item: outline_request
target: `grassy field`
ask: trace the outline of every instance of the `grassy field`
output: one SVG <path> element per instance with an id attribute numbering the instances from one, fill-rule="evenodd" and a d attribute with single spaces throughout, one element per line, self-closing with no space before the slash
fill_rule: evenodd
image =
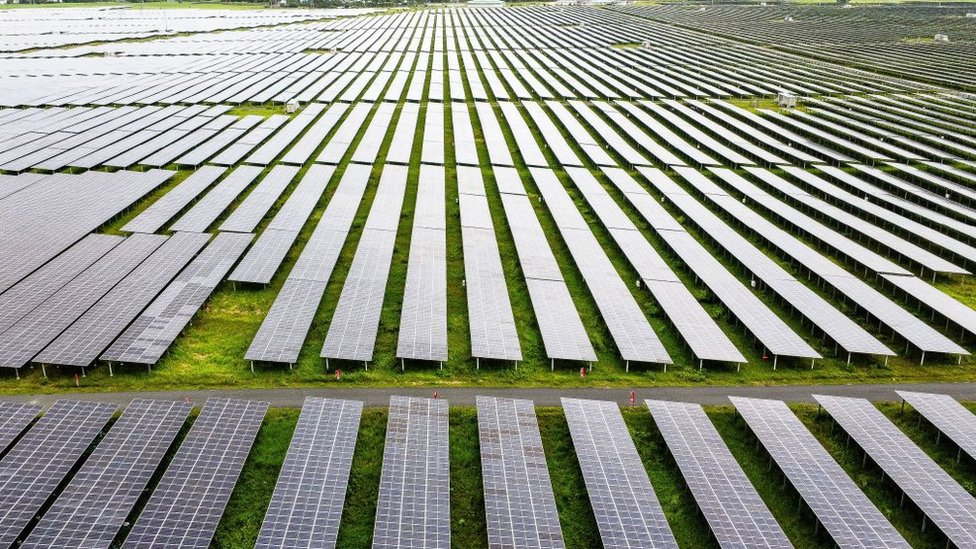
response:
<path id="1" fill-rule="evenodd" d="M 777 368 L 721 304 L 696 279 L 601 173 L 595 172 L 618 203 L 749 360 L 739 371 L 734 364 L 706 364 L 703 371 L 648 291 L 632 292 L 676 362 L 665 371 L 659 366 L 636 365 L 627 372 L 586 285 L 547 210 L 520 159 L 518 166 L 537 214 L 564 273 L 565 279 L 599 358 L 592 372 L 583 380 L 575 364 L 558 364 L 551 372 L 520 267 L 515 261 L 503 261 L 524 358 L 516 370 L 511 363 L 483 362 L 479 370 L 471 357 L 453 149 L 449 138 L 447 172 L 448 329 L 450 357 L 443 368 L 411 362 L 403 372 L 395 355 L 416 193 L 414 184 L 407 187 L 378 333 L 375 357 L 367 372 L 361 364 L 338 364 L 345 374 L 337 382 L 318 356 L 361 235 L 381 171 L 377 165 L 295 368 L 260 365 L 252 372 L 243 356 L 302 248 L 294 246 L 273 281 L 265 287 L 223 283 L 152 372 L 136 367 L 116 367 L 114 378 L 103 365 L 88 370 L 83 378 L 76 369 L 47 368 L 48 378 L 37 368 L 23 372 L 19 380 L 9 373 L 0 380 L 0 393 L 28 393 L 73 390 L 94 391 L 321 386 L 338 383 L 355 386 L 413 386 L 636 387 L 670 385 L 736 385 L 976 381 L 976 362 L 967 356 L 958 365 L 953 357 L 931 357 L 921 366 L 917 353 L 885 362 L 879 358 L 857 357 L 848 365 L 845 354 L 835 355 L 833 345 L 811 334 L 809 325 L 767 293 L 759 291 L 758 295 L 825 357 L 811 369 L 809 361 L 780 360 Z M 638 275 L 589 206 L 560 169 L 555 170 L 569 192 L 624 281 L 635 280 Z M 483 167 L 490 208 L 502 259 L 518 257 L 490 168 Z M 971 277 L 941 277 L 936 286 L 968 305 L 976 308 L 976 284 Z M 102 229 L 112 234 L 190 173 L 182 169 L 172 180 Z M 685 225 L 746 286 L 752 276 L 692 225 Z M 348 162 L 349 151 L 298 240 L 306 242 L 338 184 Z M 789 261 L 777 256 L 770 245 L 744 231 L 746 237 L 801 281 L 806 275 Z M 425 107 L 421 107 L 410 178 L 417 178 Z M 905 346 L 860 318 L 861 324 L 901 354 Z M 235 113 L 266 115 L 282 113 L 279 107 L 239 107 Z M 811 283 L 811 287 L 851 316 L 853 309 Z M 487 157 L 480 125 L 473 119 L 480 155 Z M 281 198 L 258 229 L 262 230 L 285 201 Z M 217 226 L 243 199 L 244 193 L 213 226 Z M 380 151 L 381 158 L 390 145 L 392 129 Z M 682 213 L 667 205 L 677 219 L 684 220 Z M 818 242 L 809 241 L 810 247 L 824 249 Z M 305 165 L 290 190 L 308 169 Z"/>
<path id="2" fill-rule="evenodd" d="M 218 530 L 213 547 L 231 549 L 253 546 L 299 411 L 284 409 L 269 412 Z M 770 470 L 768 457 L 731 407 L 707 407 L 709 417 L 793 544 L 800 549 L 828 548 L 834 545 L 822 528 L 817 531 L 813 516 L 774 466 Z M 651 417 L 645 407 L 625 407 L 622 413 L 680 547 L 702 549 L 718 547 Z M 915 548 L 943 548 L 945 541 L 934 527 L 922 531 L 920 512 L 911 504 L 899 505 L 900 493 L 871 463 L 862 467 L 862 454 L 839 429 L 832 429 L 829 417 L 812 406 L 800 405 L 793 410 L 880 510 Z M 599 535 L 562 409 L 540 407 L 537 412 L 556 502 L 567 547 L 577 549 L 600 547 Z M 462 407 L 450 409 L 450 438 L 452 546 L 471 549 L 488 547 L 475 409 Z M 367 407 L 363 415 L 339 535 L 339 546 L 345 549 L 367 549 L 370 545 L 381 469 L 387 410 Z M 897 404 L 881 404 L 880 409 L 970 492 L 976 492 L 976 472 L 969 457 L 957 464 L 955 450 L 949 443 L 936 444 L 935 431 L 910 410 L 903 413 Z"/>
<path id="3" fill-rule="evenodd" d="M 121 391 L 165 389 L 304 387 L 328 385 L 434 387 L 471 386 L 567 387 L 641 387 L 658 386 L 877 383 L 936 381 L 976 381 L 976 361 L 967 357 L 957 364 L 954 357 L 930 357 L 920 366 L 918 353 L 889 360 L 858 356 L 850 363 L 769 291 L 756 290 L 757 295 L 825 357 L 812 368 L 809 361 L 779 360 L 775 370 L 772 360 L 712 293 L 688 270 L 651 227 L 575 145 L 571 145 L 627 215 L 749 361 L 739 369 L 736 364 L 705 364 L 702 371 L 681 337 L 649 292 L 633 288 L 638 274 L 546 146 L 542 148 L 612 264 L 675 361 L 666 371 L 660 365 L 634 365 L 628 373 L 585 281 L 565 245 L 518 152 L 520 146 L 502 122 L 520 174 L 599 359 L 585 380 L 579 374 L 580 364 L 557 363 L 551 371 L 509 227 L 489 165 L 482 165 L 491 214 L 524 356 L 516 370 L 511 363 L 483 362 L 479 370 L 470 354 L 470 338 L 452 135 L 446 135 L 447 273 L 449 359 L 441 370 L 432 364 L 410 363 L 403 372 L 395 356 L 416 196 L 416 185 L 407 186 L 379 327 L 375 355 L 367 372 L 361 363 L 335 364 L 345 372 L 338 382 L 318 356 L 357 247 L 382 169 L 378 162 L 295 367 L 257 365 L 253 372 L 243 356 L 337 187 L 358 141 L 353 142 L 301 234 L 271 283 L 266 286 L 222 284 L 152 372 L 138 367 L 116 367 L 112 376 L 103 364 L 86 370 L 47 368 L 48 378 L 37 367 L 23 371 L 17 380 L 11 372 L 0 375 L 0 393 L 34 393 L 68 391 Z M 664 205 L 741 282 L 748 286 L 752 275 L 682 216 L 670 203 Z M 172 180 L 101 229 L 118 235 L 121 227 L 190 174 L 182 169 Z M 976 307 L 976 285 L 971 277 L 942 277 L 937 286 L 972 307 Z M 776 254 L 775 248 L 743 228 L 742 234 L 802 282 L 807 280 L 805 272 Z M 418 177 L 426 101 L 422 101 L 409 174 L 412 182 Z M 231 114 L 268 116 L 284 112 L 279 105 L 246 105 L 233 108 Z M 861 324 L 901 354 L 904 343 L 860 317 Z M 270 211 L 256 232 L 263 231 L 312 162 L 308 163 Z M 477 146 L 483 162 L 488 158 L 480 123 L 469 100 Z M 854 316 L 854 308 L 828 295 L 814 281 L 807 284 L 844 312 Z M 378 158 L 387 152 L 400 114 L 397 110 Z M 753 103 L 748 100 L 737 101 L 744 108 L 771 107 L 769 98 Z M 214 224 L 214 228 L 248 195 L 246 190 Z M 838 261 L 837 254 L 808 239 L 806 243 Z M 545 143 L 532 121 L 528 122 L 540 143 Z M 445 124 L 450 128 L 451 114 L 447 108 Z M 662 198 L 648 184 L 652 198 Z"/>

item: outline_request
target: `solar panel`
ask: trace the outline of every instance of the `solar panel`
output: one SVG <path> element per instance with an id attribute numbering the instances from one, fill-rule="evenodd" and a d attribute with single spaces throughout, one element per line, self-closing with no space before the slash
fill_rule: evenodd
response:
<path id="1" fill-rule="evenodd" d="M 225 129 L 206 142 L 190 150 L 175 161 L 177 164 L 194 167 L 199 166 L 219 152 L 237 140 L 263 120 L 263 117 L 256 115 L 248 115 L 241 118 L 231 126 Z"/>
<path id="2" fill-rule="evenodd" d="M 222 514 L 240 474 L 268 407 L 267 402 L 212 398 L 206 403 L 139 516 L 123 545 L 125 549 L 163 548 L 202 549 L 209 547 Z"/>
<path id="3" fill-rule="evenodd" d="M 120 529 L 181 429 L 192 408 L 191 403 L 136 399 L 128 404 L 123 413 L 58 498 L 32 530 L 22 547 L 39 548 L 109 548 Z"/>
<path id="4" fill-rule="evenodd" d="M 96 360 L 98 356 L 153 299 L 209 241 L 211 235 L 199 233 L 178 233 L 171 237 L 45 348 L 33 361 L 41 363 L 86 367 Z"/>
<path id="5" fill-rule="evenodd" d="M 305 401 L 256 544 L 255 549 L 333 549 L 336 543 L 360 421 L 363 402 L 309 397 Z"/>
<path id="6" fill-rule="evenodd" d="M 723 548 L 748 547 L 793 548 L 791 543 L 708 418 L 701 406 L 696 404 L 647 400 L 646 404 L 654 418 L 656 424 L 717 541 Z"/>
<path id="7" fill-rule="evenodd" d="M 479 433 L 489 548 L 516 547 L 528 549 L 559 549 L 565 547 L 541 438 L 532 401 L 478 396 L 477 401 Z"/>
<path id="8" fill-rule="evenodd" d="M 655 548 L 676 548 L 677 545 L 640 457 L 617 405 L 611 402 L 562 398 L 562 404 L 569 426 L 574 446 L 604 547 L 610 549 L 638 547 Z"/>
<path id="9" fill-rule="evenodd" d="M 0 543 L 8 547 L 14 544 L 25 528 L 36 515 L 111 418 L 116 409 L 115 405 L 103 403 L 58 400 L 0 461 Z"/>
<path id="10" fill-rule="evenodd" d="M 257 147 L 289 120 L 286 115 L 272 115 L 264 120 L 256 127 L 245 134 L 210 161 L 211 164 L 222 166 L 232 166 L 237 164 L 249 153 Z M 271 143 L 270 139 L 267 143 Z"/>
<path id="11" fill-rule="evenodd" d="M 59 290 L 0 336 L 0 367 L 20 368 L 28 362 L 134 269 L 168 238 L 161 235 L 136 234 L 130 237 L 110 251 L 89 268 Z"/>
<path id="12" fill-rule="evenodd" d="M 976 547 L 976 531 L 972 527 L 976 522 L 976 499 L 970 494 L 890 421 L 870 402 L 864 399 L 814 395 L 814 397 L 887 475 L 947 537 L 956 547 Z"/>
<path id="13" fill-rule="evenodd" d="M 501 197 L 505 215 L 511 230 L 519 260 L 526 282 L 547 355 L 551 360 L 560 359 L 586 361 L 596 361 L 596 355 L 545 235 L 517 173 L 504 168 L 494 167 L 495 173 L 511 179 L 507 186 L 516 193 L 502 192 Z"/>
<path id="14" fill-rule="evenodd" d="M 338 165 L 345 156 L 353 142 L 358 138 L 361 128 L 372 109 L 372 104 L 366 103 L 357 103 L 350 111 L 337 130 L 332 135 L 326 145 L 316 158 L 316 162 Z M 389 123 L 389 119 L 384 117 L 385 121 Z M 388 107 L 383 110 L 388 111 Z"/>
<path id="15" fill-rule="evenodd" d="M 31 423 L 41 411 L 42 407 L 38 405 L 27 403 L 8 402 L 0 401 L 0 453 L 7 449 L 17 438 Z"/>
<path id="16" fill-rule="evenodd" d="M 101 356 L 101 360 L 152 365 L 156 363 L 182 331 L 247 247 L 254 235 L 239 233 L 221 233 L 179 274 L 170 283 Z"/>
<path id="17" fill-rule="evenodd" d="M 345 103 L 333 103 L 322 117 L 318 119 L 298 141 L 291 147 L 281 160 L 281 163 L 303 165 L 322 143 L 348 108 L 349 104 Z"/>
<path id="18" fill-rule="evenodd" d="M 409 164 L 412 155 L 415 135 L 419 113 L 419 105 L 414 103 L 404 103 L 401 107 L 399 117 L 397 123 L 386 159 L 387 163 Z"/>
<path id="19" fill-rule="evenodd" d="M 830 535 L 838 546 L 865 549 L 906 548 L 910 546 L 786 405 L 782 401 L 734 397 L 729 398 L 760 442 Z"/>
<path id="20" fill-rule="evenodd" d="M 4 238 L 0 240 L 0 254 L 5 260 L 0 266 L 0 292 L 4 291 L 123 211 L 176 173 L 164 170 L 150 170 L 145 172 L 120 171 L 111 173 L 93 171 L 75 175 L 55 174 L 3 200 L 4 208 L 0 210 L 0 225 L 17 229 L 5 230 Z M 38 239 L 39 234 L 47 236 Z"/>
<path id="21" fill-rule="evenodd" d="M 329 204 L 258 331 L 245 356 L 246 360 L 287 363 L 292 364 L 296 361 L 320 301 L 354 219 L 371 175 L 371 166 L 354 164 L 347 167 Z"/>
<path id="22" fill-rule="evenodd" d="M 376 549 L 448 549 L 451 545 L 448 430 L 448 402 L 441 400 L 391 396 L 372 547 Z"/>
<path id="23" fill-rule="evenodd" d="M 358 136 L 360 140 L 351 158 L 352 162 L 372 164 L 377 160 L 380 148 L 387 134 L 396 107 L 394 103 L 385 103 L 378 104 L 367 128 Z M 365 103 L 360 103 L 356 106 L 362 105 L 370 108 L 373 104 Z"/>
<path id="24" fill-rule="evenodd" d="M 443 165 L 445 160 L 445 147 L 444 136 L 445 132 L 444 119 L 444 109 L 443 104 L 434 102 L 428 102 L 424 123 L 423 142 L 421 152 L 421 162 L 428 164 Z M 436 96 L 429 99 L 436 99 Z"/>
<path id="25" fill-rule="evenodd" d="M 954 399 L 947 395 L 923 393 L 907 391 L 896 391 L 897 394 L 909 404 L 962 450 L 972 457 L 976 459 L 976 416 Z"/>
<path id="26" fill-rule="evenodd" d="M 670 364 L 672 360 L 627 286 L 622 280 L 565 189 L 550 169 L 532 168 L 532 175 L 579 270 L 582 275 L 623 359 L 629 361 Z"/>

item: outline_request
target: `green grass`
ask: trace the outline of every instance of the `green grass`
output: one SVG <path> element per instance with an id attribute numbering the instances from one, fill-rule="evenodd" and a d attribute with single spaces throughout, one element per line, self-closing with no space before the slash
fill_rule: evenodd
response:
<path id="1" fill-rule="evenodd" d="M 215 548 L 253 547 L 300 411 L 294 409 L 270 409 L 211 545 Z M 834 545 L 823 528 L 816 529 L 814 517 L 748 430 L 745 423 L 730 406 L 706 406 L 710 420 L 789 539 L 799 549 L 825 549 Z M 680 548 L 709 549 L 718 545 L 646 407 L 622 407 L 622 415 Z M 871 464 L 862 467 L 862 453 L 839 428 L 834 428 L 829 416 L 810 404 L 791 407 L 805 425 L 914 548 L 941 548 L 945 541 L 934 527 L 922 531 L 920 513 L 910 502 L 900 506 L 900 492 Z M 568 549 L 600 547 L 600 538 L 564 414 L 560 408 L 541 407 L 536 412 L 563 534 Z M 459 549 L 479 549 L 488 547 L 476 411 L 469 407 L 457 407 L 450 410 L 450 446 L 452 546 Z M 371 544 L 382 463 L 387 416 L 386 408 L 366 408 L 363 412 L 337 543 L 344 549 L 367 549 Z M 976 493 L 976 473 L 968 456 L 957 463 L 955 447 L 944 441 L 938 445 L 934 429 L 909 408 L 904 413 L 899 405 L 881 403 L 878 408 L 971 493 Z M 976 412 L 976 404 L 966 405 Z"/>
<path id="2" fill-rule="evenodd" d="M 245 104 L 236 106 L 229 110 L 227 114 L 241 117 L 251 115 L 258 115 L 266 118 L 275 114 L 287 115 L 285 105 L 281 104 L 265 104 L 259 105 Z"/>

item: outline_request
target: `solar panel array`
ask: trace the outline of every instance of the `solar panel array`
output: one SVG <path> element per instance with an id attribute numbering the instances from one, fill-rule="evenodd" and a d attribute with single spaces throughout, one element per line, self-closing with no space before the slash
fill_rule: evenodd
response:
<path id="1" fill-rule="evenodd" d="M 263 169 L 252 166 L 240 166 L 232 171 L 197 202 L 169 228 L 174 231 L 182 231 L 205 232 L 225 210 L 247 187 L 251 185 L 260 174 Z"/>
<path id="2" fill-rule="evenodd" d="M 816 516 L 837 545 L 845 547 L 868 548 L 906 548 L 911 547 L 786 405 L 781 401 L 736 397 L 729 397 L 733 404 L 770 456 Z"/>
<path id="3" fill-rule="evenodd" d="M 520 547 L 528 549 L 557 549 L 565 547 L 538 424 L 532 401 L 478 396 L 477 402 L 482 471 L 483 476 L 489 547 Z"/>
<path id="4" fill-rule="evenodd" d="M 296 361 L 326 286 L 357 212 L 371 175 L 371 167 L 355 164 L 347 167 L 329 204 L 312 234 L 258 331 L 245 356 L 246 360 L 270 362 L 292 363 Z"/>
<path id="5" fill-rule="evenodd" d="M 547 358 L 593 362 L 597 357 L 541 225 L 526 194 L 518 172 L 513 168 L 493 166 L 495 180 L 500 192 L 505 215 L 510 228 L 522 270 L 542 336 Z"/>
<path id="6" fill-rule="evenodd" d="M 390 164 L 385 166 L 362 234 L 320 354 L 323 357 L 367 362 L 372 360 L 389 273 L 393 256 L 402 205 L 407 185 L 408 167 Z"/>
<path id="7" fill-rule="evenodd" d="M 149 256 L 166 240 L 166 236 L 138 234 L 130 237 L 111 250 L 77 277 L 65 285 L 0 336 L 0 367 L 19 368 L 26 364 L 46 346 Z"/>
<path id="8" fill-rule="evenodd" d="M 532 175 L 578 268 L 582 274 L 622 358 L 626 361 L 669 364 L 672 360 L 628 288 L 619 275 L 560 182 L 550 169 L 532 168 Z"/>
<path id="9" fill-rule="evenodd" d="M 215 181 L 224 174 L 225 168 L 213 166 L 203 166 L 188 177 L 169 192 L 152 204 L 133 219 L 123 226 L 122 231 L 151 233 L 157 231 L 211 185 Z"/>
<path id="10" fill-rule="evenodd" d="M 173 443 L 190 412 L 192 405 L 188 402 L 135 399 L 127 405 L 122 415 L 73 477 L 21 546 L 35 548 L 49 547 L 80 548 L 109 547 Z"/>
<path id="11" fill-rule="evenodd" d="M 275 114 L 266 118 L 257 126 L 245 134 L 215 157 L 209 162 L 221 166 L 232 166 L 237 164 L 256 148 L 263 143 L 267 145 L 273 142 L 267 138 L 273 135 L 289 121 L 287 116 Z M 253 156 L 249 157 L 247 163 L 258 163 L 250 161 L 252 157 L 258 161 L 256 150 Z M 271 147 L 268 147 L 269 154 L 274 152 Z M 313 105 L 309 107 L 315 109 L 320 108 Z M 260 157 L 265 157 L 263 151 Z M 302 112 L 308 112 L 307 108 Z"/>
<path id="12" fill-rule="evenodd" d="M 118 14 L 128 37 L 157 36 L 160 17 L 123 10 L 59 11 L 53 26 L 92 29 L 75 38 L 47 33 L 53 23 L 14 13 L 3 15 L 27 32 L 4 37 L 11 51 L 37 50 L 5 57 L 0 105 L 0 258 L 0 301 L 17 301 L 0 336 L 72 282 L 66 274 L 41 282 L 58 256 L 135 205 L 141 212 L 122 227 L 127 232 L 260 232 L 258 241 L 231 279 L 269 285 L 297 242 L 304 248 L 246 356 L 251 360 L 295 364 L 350 232 L 364 254 L 343 293 L 357 298 L 335 314 L 335 330 L 347 325 L 371 341 L 381 282 L 363 283 L 364 272 L 384 273 L 388 244 L 368 229 L 360 240 L 356 217 L 378 160 L 404 167 L 417 159 L 424 168 L 410 247 L 390 257 L 410 257 L 395 356 L 444 363 L 448 356 L 448 297 L 453 238 L 443 223 L 450 186 L 426 197 L 428 174 L 476 173 L 487 159 L 495 176 L 486 185 L 458 186 L 471 357 L 519 361 L 524 356 L 508 292 L 528 291 L 547 358 L 593 362 L 607 351 L 631 361 L 683 364 L 689 353 L 661 344 L 657 320 L 668 321 L 698 361 L 742 362 L 745 358 L 716 319 L 723 314 L 745 327 L 765 356 L 819 359 L 828 341 L 871 362 L 894 354 L 881 330 L 906 341 L 906 351 L 963 357 L 969 351 L 945 332 L 976 333 L 976 312 L 953 292 L 976 259 L 970 240 L 976 220 L 972 100 L 955 92 L 972 84 L 965 40 L 938 51 L 920 44 L 870 42 L 867 28 L 891 30 L 901 14 L 871 10 L 864 20 L 808 7 L 810 25 L 769 26 L 768 11 L 725 6 L 693 16 L 665 5 L 603 9 L 524 6 L 514 9 L 452 11 L 441 8 L 363 17 L 306 16 L 238 15 L 218 25 L 208 16 L 193 24 L 173 14 L 191 32 L 155 39 L 99 44 Z M 730 98 L 770 97 L 782 90 L 803 98 L 809 109 L 744 108 Z M 953 10 L 903 9 L 933 30 L 963 33 Z M 49 342 L 98 298 L 96 287 L 72 310 L 32 332 Z M 303 168 L 328 179 L 337 168 L 350 183 L 324 201 L 326 180 L 291 181 Z M 173 164 L 200 169 L 145 204 L 141 200 L 177 173 L 150 167 Z M 859 51 L 843 63 L 823 44 L 841 35 Z M 273 104 L 288 112 L 242 115 L 233 106 Z M 94 351 L 65 346 L 46 358 L 64 362 Z M 657 252 L 661 241 L 688 272 L 676 274 Z M 520 257 L 510 268 L 495 260 L 512 240 Z M 597 307 L 600 317 L 582 323 L 574 299 Z M 372 357 L 371 345 L 357 345 L 328 355 Z M 305 221 L 324 213 L 310 242 L 300 242 Z M 509 228 L 491 222 L 496 188 Z M 10 364 L 24 364 L 45 345 L 35 342 Z M 349 315 L 367 299 L 372 308 L 364 324 Z M 761 28 L 761 44 L 746 41 L 748 24 Z M 513 269 L 522 271 L 526 284 L 508 288 Z M 582 296 L 569 293 L 579 275 L 588 288 Z M 920 59 L 950 67 L 937 76 Z M 783 43 L 806 48 L 788 52 L 768 48 Z M 800 324 L 787 322 L 781 311 L 800 314 Z M 727 16 L 730 37 L 715 34 Z M 671 182 L 661 169 L 676 171 L 682 179 Z M 525 188 L 519 172 L 536 171 Z M 264 218 L 288 197 L 270 224 Z M 764 305 L 771 292 L 781 305 Z M 666 42 L 667 52 L 646 46 Z"/>
<path id="13" fill-rule="evenodd" d="M 0 461 L 0 543 L 6 546 L 13 545 L 31 521 L 89 447 L 114 414 L 117 406 L 104 403 L 59 400 L 50 407 L 42 418 L 34 425 Z"/>
<path id="14" fill-rule="evenodd" d="M 255 547 L 259 549 L 331 549 L 335 547 L 342 513 L 362 409 L 362 402 L 309 397 L 305 401 Z"/>
<path id="15" fill-rule="evenodd" d="M 743 547 L 793 548 L 793 546 L 700 406 L 696 404 L 647 400 L 646 404 L 654 418 L 655 422 L 718 543 L 724 548 Z"/>
<path id="16" fill-rule="evenodd" d="M 976 499 L 917 446 L 870 402 L 864 399 L 813 395 L 816 399 L 886 474 L 957 547 L 976 546 L 976 531 L 971 526 L 976 523 Z"/>
<path id="17" fill-rule="evenodd" d="M 85 367 L 95 361 L 99 355 L 151 301 L 193 258 L 209 241 L 211 235 L 195 233 L 177 233 L 165 242 L 45 348 L 33 361 L 41 363 Z"/>
<path id="18" fill-rule="evenodd" d="M 589 498 L 604 546 L 608 549 L 638 547 L 656 548 L 663 547 L 676 548 L 677 544 L 619 409 L 614 402 L 562 398 L 562 403 Z"/>
<path id="19" fill-rule="evenodd" d="M 238 265 L 228 278 L 232 281 L 266 284 L 273 278 L 328 185 L 335 170 L 333 166 L 312 165 L 299 183 Z"/>
<path id="20" fill-rule="evenodd" d="M 909 404 L 937 429 L 944 434 L 962 450 L 972 457 L 976 458 L 976 416 L 950 396 L 909 391 L 895 391 L 901 398 Z"/>
<path id="21" fill-rule="evenodd" d="M 742 354 L 721 330 L 663 259 L 659 255 L 603 187 L 588 170 L 580 168 L 567 168 L 567 173 L 640 276 L 642 282 L 651 292 L 692 350 L 695 356 L 701 360 L 711 360 L 740 363 L 746 361 Z"/>
<path id="22" fill-rule="evenodd" d="M 220 226 L 220 231 L 253 232 L 257 226 L 289 185 L 299 171 L 298 167 L 281 165 L 271 169 L 254 189 L 234 210 Z"/>
<path id="23" fill-rule="evenodd" d="M 120 213 L 171 177 L 175 172 L 163 170 L 151 170 L 144 172 L 117 171 L 112 173 L 100 172 L 87 172 L 80 174 L 53 174 L 17 193 L 4 199 L 0 214 L 0 225 L 9 228 L 0 242 L 0 254 L 5 260 L 0 268 L 0 292 L 3 292 Z"/>
<path id="24" fill-rule="evenodd" d="M 254 236 L 242 233 L 221 233 L 167 286 L 100 357 L 102 360 L 151 365 L 158 361 L 232 267 Z"/>
<path id="25" fill-rule="evenodd" d="M 0 294 L 0 333 L 4 332 L 102 257 L 109 251 L 123 241 L 123 237 L 95 234 L 91 234 L 72 246 L 7 291 Z"/>
<path id="26" fill-rule="evenodd" d="M 687 177 L 689 181 L 712 201 L 801 263 L 806 268 L 821 277 L 864 309 L 893 329 L 923 351 L 956 354 L 967 354 L 966 350 L 923 322 L 865 283 L 831 261 L 745 206 L 740 201 L 720 190 L 718 186 L 705 179 L 697 172 L 678 171 Z M 879 266 L 875 268 L 877 273 L 911 276 L 908 272 L 880 257 L 879 262 L 890 267 Z M 724 169 L 712 170 L 735 179 L 737 188 L 745 189 L 750 185 L 737 176 Z M 844 253 L 849 257 L 858 255 L 860 246 L 851 242 L 852 246 L 846 247 Z M 837 242 L 839 236 L 835 233 L 823 237 Z M 814 227 L 806 227 L 806 233 L 814 232 Z"/>
<path id="27" fill-rule="evenodd" d="M 206 403 L 126 538 L 123 547 L 127 549 L 158 548 L 205 549 L 209 546 L 268 407 L 267 402 L 212 398 Z"/>
<path id="28" fill-rule="evenodd" d="M 387 429 L 372 545 L 373 549 L 445 549 L 451 546 L 448 434 L 448 403 L 443 400 L 391 396 Z"/>

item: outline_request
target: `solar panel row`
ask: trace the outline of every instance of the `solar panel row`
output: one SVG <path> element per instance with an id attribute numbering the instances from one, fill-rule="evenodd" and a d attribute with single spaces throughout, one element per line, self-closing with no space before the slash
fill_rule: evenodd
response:
<path id="1" fill-rule="evenodd" d="M 477 401 L 479 432 L 489 547 L 520 547 L 528 549 L 557 549 L 565 547 L 541 437 L 532 401 L 478 396 Z"/>
<path id="2" fill-rule="evenodd" d="M 814 395 L 816 399 L 838 423 L 938 528 L 958 547 L 976 546 L 976 532 L 971 526 L 976 523 L 976 499 L 917 446 L 870 402 L 864 399 Z"/>
<path id="3" fill-rule="evenodd" d="M 464 282 L 467 298 L 471 345 L 471 355 L 476 358 L 521 361 L 522 354 L 502 262 L 480 168 L 464 166 L 458 166 L 457 171 L 461 228 L 465 270 Z"/>
<path id="4" fill-rule="evenodd" d="M 451 543 L 448 437 L 448 402 L 441 400 L 391 396 L 372 547 L 376 549 L 447 549 Z"/>
<path id="5" fill-rule="evenodd" d="M 211 398 L 203 408 L 126 538 L 123 547 L 127 549 L 158 548 L 205 549 L 209 546 L 268 407 L 266 402 Z"/>
<path id="6" fill-rule="evenodd" d="M 266 284 L 273 278 L 327 187 L 335 170 L 333 166 L 312 165 L 308 170 L 299 183 L 251 248 L 228 278 L 232 281 Z"/>
<path id="7" fill-rule="evenodd" d="M 563 398 L 562 403 L 579 463 L 604 547 L 609 549 L 637 547 L 678 547 L 618 406 L 612 402 Z"/>
<path id="8" fill-rule="evenodd" d="M 397 358 L 423 360 L 443 363 L 448 357 L 447 326 L 447 288 L 445 196 L 446 188 L 446 176 L 443 166 L 422 165 L 419 174 L 416 205 L 414 210 L 413 225 L 396 354 Z"/>
<path id="9" fill-rule="evenodd" d="M 408 170 L 406 166 L 388 164 L 384 167 L 371 209 L 341 293 L 320 354 L 321 357 L 368 362 L 372 360 L 389 275 L 404 196 L 407 186 Z"/>
<path id="10" fill-rule="evenodd" d="M 336 545 L 340 520 L 343 510 L 362 409 L 362 402 L 309 397 L 305 401 L 256 544 L 256 549 L 333 549 Z"/>
<path id="11" fill-rule="evenodd" d="M 648 400 L 646 404 L 685 480 L 719 544 L 724 548 L 743 547 L 793 548 L 793 546 L 708 418 L 701 406 L 694 404 Z"/>
<path id="12" fill-rule="evenodd" d="M 786 405 L 781 401 L 734 397 L 729 397 L 733 404 L 770 456 L 829 533 L 836 544 L 844 547 L 877 548 L 911 547 L 898 532 Z"/>
<path id="13" fill-rule="evenodd" d="M 31 360 L 140 264 L 167 240 L 166 236 L 138 234 L 129 237 L 56 292 L 10 328 L 0 335 L 0 367 L 20 368 Z"/>
<path id="14" fill-rule="evenodd" d="M 94 362 L 97 358 L 139 313 L 151 302 L 209 241 L 211 235 L 196 233 L 177 233 L 166 241 L 53 341 L 33 360 L 39 363 L 85 367 Z"/>

